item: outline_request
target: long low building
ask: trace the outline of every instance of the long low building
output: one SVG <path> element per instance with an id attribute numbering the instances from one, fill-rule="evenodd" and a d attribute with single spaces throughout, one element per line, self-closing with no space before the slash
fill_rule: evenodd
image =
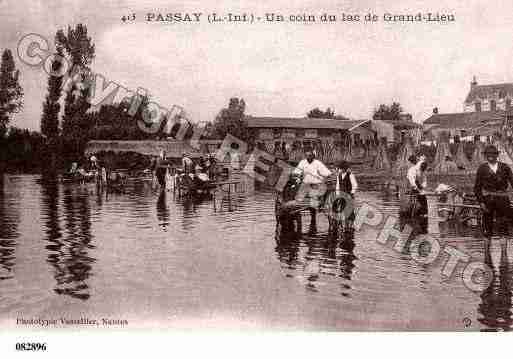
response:
<path id="1" fill-rule="evenodd" d="M 341 141 L 345 138 L 350 138 L 353 143 L 363 142 L 376 138 L 376 131 L 372 129 L 370 120 L 345 120 L 314 118 L 291 118 L 269 117 L 247 117 L 246 122 L 256 143 L 286 143 L 291 144 L 295 142 L 301 142 L 304 146 L 308 146 L 312 141 L 321 140 L 331 142 L 336 142 Z"/>
<path id="2" fill-rule="evenodd" d="M 169 140 L 161 141 L 145 140 L 139 141 L 135 140 L 119 141 L 97 140 L 88 141 L 84 154 L 89 155 L 101 152 L 109 152 L 118 153 L 135 152 L 143 155 L 152 156 L 158 156 L 161 151 L 165 151 L 168 158 L 180 158 L 183 153 L 187 153 L 189 157 L 196 158 L 215 152 L 222 141 L 218 140 L 203 140 L 199 141 L 200 145 L 199 149 L 192 147 L 188 141 Z"/>
<path id="3" fill-rule="evenodd" d="M 453 141 L 455 138 L 473 140 L 478 138 L 482 141 L 486 141 L 491 136 L 502 131 L 506 113 L 503 111 L 487 111 L 485 112 L 473 112 L 451 113 L 442 114 L 434 113 L 424 122 L 424 137 L 427 139 L 436 139 L 442 132 L 448 134 Z"/>
<path id="4" fill-rule="evenodd" d="M 350 120 L 315 118 L 257 117 L 248 116 L 246 119 L 247 126 L 251 130 L 255 141 L 268 144 L 283 142 L 291 144 L 295 142 L 300 142 L 307 145 L 313 141 L 320 140 L 331 142 L 335 142 L 349 139 L 353 145 L 375 140 L 385 140 L 389 143 L 401 142 L 404 136 L 411 136 L 416 137 L 415 133 L 420 131 L 422 126 L 410 120 L 385 121 L 379 120 Z"/>

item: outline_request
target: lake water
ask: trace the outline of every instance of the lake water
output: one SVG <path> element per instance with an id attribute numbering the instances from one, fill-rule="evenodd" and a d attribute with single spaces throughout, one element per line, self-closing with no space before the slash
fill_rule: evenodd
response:
<path id="1" fill-rule="evenodd" d="M 97 193 L 94 187 L 64 184 L 39 176 L 5 176 L 0 182 L 0 328 L 35 328 L 39 326 L 17 324 L 17 319 L 98 319 L 100 327 L 198 329 L 331 330 L 507 330 L 512 327 L 512 274 L 513 256 L 510 243 L 506 248 L 498 239 L 492 242 L 490 264 L 494 271 L 492 286 L 480 293 L 472 292 L 463 284 L 460 266 L 452 278 L 442 276 L 443 257 L 430 265 L 418 264 L 408 253 L 398 252 L 377 242 L 372 228 L 364 225 L 355 234 L 353 240 L 339 241 L 328 238 L 326 219 L 319 215 L 319 231 L 317 235 L 281 236 L 276 234 L 273 193 L 261 192 L 232 199 L 232 212 L 227 205 L 214 207 L 212 201 L 193 203 L 176 199 L 170 191 L 161 196 L 148 182 L 133 182 L 124 193 L 113 194 Z M 455 247 L 478 261 L 484 258 L 483 241 L 477 229 L 429 220 L 429 236 L 438 239 L 441 245 Z M 361 191 L 357 201 L 369 203 L 387 214 L 396 215 L 398 206 L 397 200 L 378 192 Z M 65 325 L 58 322 L 53 329 L 82 328 L 88 325 Z M 111 320 L 109 325 L 102 324 L 102 319 Z"/>

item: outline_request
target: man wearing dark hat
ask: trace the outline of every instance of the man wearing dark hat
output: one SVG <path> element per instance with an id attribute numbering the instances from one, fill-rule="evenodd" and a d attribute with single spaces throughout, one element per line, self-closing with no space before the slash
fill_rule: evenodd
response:
<path id="1" fill-rule="evenodd" d="M 338 168 L 339 170 L 337 174 L 337 182 L 339 186 L 339 190 L 348 194 L 350 194 L 353 198 L 358 186 L 356 179 L 350 168 L 349 162 L 343 160 L 339 163 Z"/>
<path id="2" fill-rule="evenodd" d="M 349 162 L 342 160 L 338 165 L 336 187 L 336 192 L 341 192 L 349 195 L 353 200 L 358 186 L 355 175 L 352 173 Z M 354 222 L 355 216 L 354 210 L 347 215 L 347 219 L 350 223 Z"/>
<path id="3" fill-rule="evenodd" d="M 499 150 L 493 145 L 488 145 L 483 152 L 487 161 L 478 168 L 475 182 L 474 191 L 477 199 L 483 212 L 483 217 L 485 236 L 490 239 L 493 232 L 493 225 L 494 217 L 497 221 L 500 234 L 507 235 L 508 229 L 508 220 L 511 216 L 511 210 L 509 197 L 507 191 L 509 183 L 513 188 L 513 175 L 510 167 L 506 164 L 498 161 Z"/>

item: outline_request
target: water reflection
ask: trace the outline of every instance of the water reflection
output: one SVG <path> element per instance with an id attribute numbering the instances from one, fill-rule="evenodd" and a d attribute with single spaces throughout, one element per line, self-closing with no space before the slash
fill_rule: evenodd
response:
<path id="1" fill-rule="evenodd" d="M 275 222 L 274 199 L 271 193 L 259 192 L 241 199 L 232 197 L 234 211 L 228 211 L 228 203 L 215 209 L 212 202 L 174 198 L 172 192 L 156 193 L 143 184 L 136 183 L 124 193 L 110 193 L 108 197 L 91 193 L 81 186 L 62 184 L 53 175 L 45 174 L 40 182 L 28 176 L 18 176 L 1 185 L 0 198 L 0 275 L 12 276 L 15 270 L 28 284 L 0 294 L 20 305 L 1 313 L 0 317 L 15 317 L 17 310 L 27 310 L 33 307 L 26 290 L 43 276 L 32 276 L 35 259 L 21 260 L 21 252 L 42 257 L 49 275 L 52 294 L 41 299 L 41 307 L 56 308 L 66 305 L 70 311 L 83 309 L 83 302 L 95 293 L 95 311 L 110 312 L 126 310 L 115 299 L 123 292 L 123 303 L 129 298 L 132 310 L 142 321 L 151 309 L 151 320 L 159 320 L 172 312 L 199 313 L 205 309 L 239 315 L 246 308 L 255 308 L 255 314 L 269 321 L 292 326 L 308 322 L 319 328 L 356 329 L 375 328 L 392 329 L 462 330 L 461 313 L 477 313 L 475 323 L 481 328 L 495 328 L 508 330 L 512 327 L 511 268 L 505 248 L 496 248 L 487 260 L 495 269 L 493 285 L 479 296 L 466 289 L 460 280 L 444 281 L 439 274 L 443 263 L 435 262 L 434 266 L 421 265 L 411 259 L 406 250 L 400 253 L 393 249 L 394 238 L 385 246 L 379 244 L 366 226 L 354 233 L 335 238 L 324 232 L 328 226 L 327 218 L 319 216 L 319 233 L 315 235 L 300 234 L 292 228 L 281 228 L 273 234 Z M 459 248 L 474 258 L 482 258 L 484 251 L 478 228 L 463 226 L 456 222 L 430 220 L 429 237 L 443 240 L 441 244 Z M 382 199 L 377 192 L 361 193 L 361 200 L 376 206 L 386 215 L 398 216 L 398 200 L 393 198 Z M 91 275 L 101 272 L 102 280 L 95 280 L 93 292 Z M 48 292 L 42 280 L 33 290 Z M 407 244 L 415 237 L 424 236 L 415 229 Z M 208 240 L 191 242 L 191 234 Z M 308 231 L 309 218 L 306 214 L 304 232 Z M 176 241 L 168 241 L 171 230 Z M 0 280 L 1 287 L 12 282 Z M 443 303 L 434 309 L 432 303 Z M 33 221 L 40 214 L 42 221 Z"/>
<path id="2" fill-rule="evenodd" d="M 167 203 L 167 199 L 166 190 L 161 190 L 157 202 L 156 208 L 157 212 L 157 218 L 159 222 L 159 226 L 165 231 L 166 231 L 168 226 L 169 226 L 170 220 L 170 214 L 169 209 Z"/>
<path id="3" fill-rule="evenodd" d="M 510 331 L 513 325 L 512 312 L 512 273 L 508 259 L 507 252 L 507 241 L 501 241 L 500 246 L 500 257 L 498 266 L 493 263 L 492 256 L 493 247 L 485 248 L 485 262 L 493 271 L 493 276 L 491 285 L 481 294 L 481 298 L 482 302 L 479 306 L 478 310 L 482 317 L 478 320 L 489 328 L 483 331 L 494 331 L 499 330 Z"/>
<path id="4" fill-rule="evenodd" d="M 95 247 L 91 243 L 91 217 L 88 199 L 88 195 L 83 189 L 76 186 L 70 186 L 64 187 L 62 200 L 63 208 L 64 230 L 60 228 L 59 204 L 60 200 L 59 186 L 55 176 L 46 174 L 41 182 L 42 192 L 42 210 L 45 221 L 45 228 L 46 240 L 50 243 L 45 247 L 48 251 L 47 260 L 53 267 L 56 284 L 54 291 L 58 294 L 64 295 L 83 300 L 89 299 L 90 295 L 87 283 L 91 270 L 91 264 L 95 260 L 89 256 L 89 251 Z"/>
<path id="5" fill-rule="evenodd" d="M 299 276 L 304 284 L 306 289 L 313 292 L 319 292 L 319 286 L 323 286 L 328 278 L 334 279 L 340 290 L 339 294 L 343 296 L 350 296 L 352 273 L 355 266 L 354 262 L 357 258 L 354 253 L 355 245 L 353 231 L 348 231 L 338 236 L 325 233 L 313 236 L 309 235 L 303 235 L 299 232 L 287 231 L 282 228 L 277 228 L 275 237 L 276 243 L 275 252 L 284 269 L 291 270 L 295 273 L 300 272 Z M 290 273 L 286 276 L 291 277 L 298 276 Z"/>
<path id="6" fill-rule="evenodd" d="M 20 199 L 12 198 L 13 193 L 6 190 L 6 179 L 3 173 L 0 173 L 0 280 L 4 280 L 13 278 L 13 270 L 15 263 L 15 248 L 17 244 L 16 239 L 19 235 L 18 231 L 19 215 L 17 208 Z"/>

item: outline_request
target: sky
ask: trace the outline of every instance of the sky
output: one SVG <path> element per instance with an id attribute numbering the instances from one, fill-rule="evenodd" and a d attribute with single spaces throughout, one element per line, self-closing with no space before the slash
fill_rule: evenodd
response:
<path id="1" fill-rule="evenodd" d="M 310 109 L 331 107 L 337 114 L 356 119 L 370 118 L 378 104 L 396 101 L 418 122 L 425 120 L 436 106 L 441 113 L 460 112 L 474 75 L 480 84 L 513 82 L 513 52 L 511 0 L 478 1 L 474 0 L 407 1 L 361 0 L 333 1 L 295 1 L 271 0 L 252 1 L 92 0 L 56 1 L 52 0 L 0 0 L 0 51 L 9 47 L 15 54 L 19 40 L 26 34 L 37 33 L 52 42 L 56 31 L 81 23 L 86 25 L 96 47 L 92 70 L 129 89 L 146 88 L 154 101 L 170 109 L 174 105 L 183 107 L 192 121 L 210 121 L 226 105 L 231 97 L 243 97 L 246 103 L 246 114 L 256 116 L 303 117 Z M 379 15 L 380 21 L 373 23 L 355 22 L 319 23 L 207 23 L 206 15 L 213 12 L 220 14 L 253 13 L 256 17 L 271 13 L 287 16 L 294 14 L 335 14 L 340 18 L 343 13 L 364 15 L 370 12 Z M 16 58 L 16 64 L 21 73 L 21 83 L 25 93 L 23 111 L 15 116 L 12 125 L 38 130 L 47 84 L 47 74 L 39 67 L 30 67 Z M 383 21 L 382 14 L 416 14 L 420 12 L 454 14 L 456 21 L 448 23 L 392 23 Z M 143 20 L 148 13 L 199 12 L 203 14 L 201 23 L 149 23 Z M 137 19 L 134 23 L 122 23 L 121 16 L 136 13 Z"/>

